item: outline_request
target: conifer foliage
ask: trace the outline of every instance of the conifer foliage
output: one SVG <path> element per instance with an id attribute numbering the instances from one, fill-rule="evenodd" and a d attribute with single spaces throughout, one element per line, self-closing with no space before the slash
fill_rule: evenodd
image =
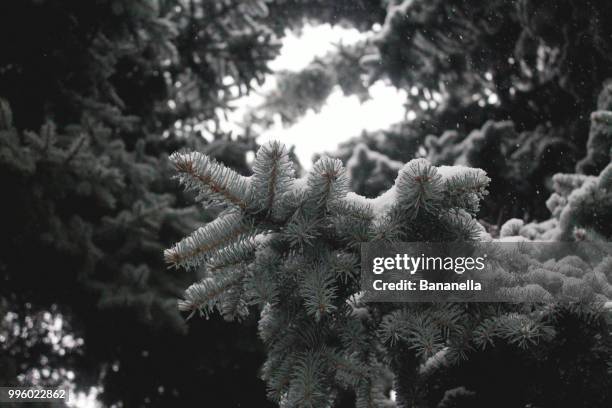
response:
<path id="1" fill-rule="evenodd" d="M 198 192 L 198 200 L 206 204 L 222 205 L 225 209 L 217 218 L 165 251 L 165 259 L 172 266 L 191 268 L 205 264 L 206 277 L 188 288 L 179 304 L 180 310 L 207 315 L 216 310 L 228 319 L 241 319 L 249 312 L 248 305 L 257 305 L 260 311 L 259 333 L 269 352 L 262 374 L 268 383 L 269 397 L 284 406 L 317 407 L 331 406 L 338 388 L 354 388 L 358 407 L 384 406 L 389 403 L 384 374 L 387 366 L 380 348 L 386 343 L 392 344 L 404 334 L 396 311 L 380 320 L 361 307 L 357 293 L 359 286 L 359 243 L 374 240 L 396 241 L 403 239 L 438 240 L 472 239 L 482 232 L 473 216 L 490 180 L 482 170 L 459 167 L 450 171 L 436 168 L 423 159 L 412 160 L 401 169 L 393 187 L 377 199 L 368 199 L 349 192 L 347 171 L 338 159 L 321 158 L 304 178 L 296 179 L 287 149 L 279 143 L 274 142 L 261 147 L 256 156 L 252 176 L 247 178 L 197 152 L 172 154 L 171 159 L 185 188 Z M 440 349 L 444 339 L 433 316 L 453 316 L 456 311 L 440 309 L 421 321 L 421 333 L 414 333 L 416 354 L 425 359 Z"/>
<path id="2" fill-rule="evenodd" d="M 377 407 L 486 406 L 506 400 L 508 406 L 562 406 L 565 399 L 575 406 L 604 406 L 610 399 L 607 362 L 612 350 L 609 324 L 602 302 L 575 304 L 541 304 L 538 295 L 554 289 L 558 279 L 565 293 L 582 285 L 606 296 L 610 295 L 604 274 L 606 260 L 591 273 L 585 269 L 580 276 L 565 273 L 578 261 L 568 258 L 555 263 L 533 264 L 520 275 L 526 283 L 510 289 L 522 302 L 499 304 L 364 303 L 360 290 L 360 242 L 428 241 L 433 242 L 492 240 L 474 217 L 490 181 L 483 170 L 459 166 L 434 167 L 425 159 L 413 159 L 401 168 L 393 186 L 374 200 L 350 192 L 348 172 L 339 160 L 322 156 L 304 178 L 295 178 L 288 151 L 276 141 L 261 147 L 255 158 L 252 177 L 245 177 L 197 152 L 174 153 L 171 157 L 182 185 L 196 193 L 200 203 L 224 208 L 218 217 L 165 251 L 165 258 L 170 267 L 202 268 L 205 277 L 188 288 L 177 306 L 189 316 L 219 313 L 227 320 L 244 319 L 255 306 L 259 313 L 259 335 L 268 352 L 261 374 L 268 387 L 268 397 L 283 407 L 332 407 L 351 389 L 357 407 Z M 583 359 L 593 372 L 581 379 L 575 359 Z M 503 386 L 482 377 L 482 370 L 493 370 Z M 504 227 L 504 236 L 516 234 L 522 225 Z M 547 378 L 538 390 L 527 385 L 538 378 Z M 573 341 L 581 333 L 587 335 L 582 342 Z M 607 183 L 607 171 L 597 183 Z M 396 402 L 390 398 L 391 388 L 396 392 Z M 509 363 L 507 371 L 499 367 Z"/>

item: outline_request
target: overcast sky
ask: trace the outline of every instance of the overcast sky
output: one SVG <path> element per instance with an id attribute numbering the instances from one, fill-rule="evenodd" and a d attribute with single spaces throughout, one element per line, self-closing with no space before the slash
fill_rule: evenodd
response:
<path id="1" fill-rule="evenodd" d="M 362 130 L 375 130 L 388 128 L 391 124 L 403 120 L 405 112 L 403 105 L 406 100 L 406 93 L 380 81 L 369 88 L 372 98 L 361 104 L 357 96 L 344 96 L 339 88 L 335 88 L 325 104 L 319 112 L 310 111 L 295 124 L 288 128 L 281 125 L 280 121 L 257 140 L 261 143 L 270 140 L 279 140 L 289 146 L 295 145 L 297 157 L 305 168 L 310 168 L 313 154 L 334 150 L 339 143 L 360 134 Z M 274 70 L 289 70 L 296 71 L 306 67 L 316 56 L 323 56 L 334 48 L 334 44 L 342 43 L 346 45 L 354 43 L 368 35 L 356 30 L 327 25 L 305 26 L 300 36 L 290 32 L 285 36 L 280 54 L 269 66 Z M 258 91 L 235 102 L 237 109 L 228 116 L 227 128 L 234 128 L 239 133 L 237 125 L 249 107 L 257 106 L 262 100 L 262 94 L 274 87 L 274 79 L 271 75 Z"/>

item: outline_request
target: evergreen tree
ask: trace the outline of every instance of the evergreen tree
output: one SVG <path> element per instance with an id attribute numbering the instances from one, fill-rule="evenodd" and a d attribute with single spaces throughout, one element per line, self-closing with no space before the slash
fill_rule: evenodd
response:
<path id="1" fill-rule="evenodd" d="M 358 244 L 369 239 L 394 239 L 411 235 L 426 239 L 456 239 L 476 236 L 481 230 L 469 214 L 477 209 L 479 197 L 484 194 L 488 179 L 482 171 L 465 168 L 464 172 L 444 178 L 436 169 L 423 160 L 412 161 L 402 169 L 394 187 L 381 198 L 371 201 L 349 193 L 346 171 L 339 160 L 321 158 L 303 179 L 295 179 L 287 151 L 281 144 L 271 143 L 258 150 L 251 178 L 244 178 L 232 170 L 199 153 L 176 153 L 171 158 L 180 174 L 180 180 L 188 189 L 195 190 L 203 203 L 226 206 L 226 210 L 216 219 L 193 233 L 165 252 L 165 258 L 173 266 L 194 267 L 205 262 L 207 274 L 204 279 L 188 288 L 178 307 L 186 312 L 207 314 L 216 309 L 227 318 L 244 318 L 248 312 L 247 305 L 254 303 L 260 307 L 260 335 L 270 350 L 262 372 L 269 385 L 269 396 L 283 406 L 330 406 L 338 385 L 354 388 L 358 406 L 370 406 L 386 398 L 380 383 L 384 365 L 376 341 L 374 321 L 358 312 L 357 285 Z M 419 220 L 423 217 L 432 222 L 426 230 Z"/>
<path id="2" fill-rule="evenodd" d="M 392 373 L 398 406 L 492 406 L 604 406 L 610 403 L 608 364 L 612 355 L 612 339 L 604 303 L 610 300 L 612 286 L 604 272 L 609 266 L 609 257 L 593 267 L 577 267 L 575 258 L 542 263 L 528 257 L 526 270 L 504 272 L 517 273 L 510 288 L 513 304 L 391 304 L 364 303 L 360 296 L 360 243 L 377 241 L 394 242 L 406 240 L 436 242 L 486 240 L 488 235 L 474 218 L 490 180 L 482 170 L 459 166 L 434 167 L 426 159 L 414 159 L 400 169 L 393 187 L 373 200 L 348 191 L 348 173 L 338 159 L 320 158 L 304 178 L 295 178 L 287 150 L 277 142 L 262 146 L 256 156 L 251 177 L 244 177 L 199 152 L 175 153 L 171 157 L 183 186 L 198 193 L 198 199 L 205 205 L 223 206 L 224 210 L 219 216 L 164 252 L 168 264 L 189 269 L 204 266 L 205 277 L 188 288 L 178 306 L 190 315 L 218 312 L 227 319 L 244 319 L 249 313 L 248 305 L 259 306 L 259 333 L 269 352 L 261 374 L 268 384 L 268 397 L 283 407 L 333 407 L 341 389 L 353 389 L 356 407 L 390 406 L 388 373 Z M 548 291 L 556 291 L 584 302 L 540 304 Z M 606 196 L 606 170 L 596 185 Z M 583 363 L 592 369 L 587 381 L 579 375 Z M 493 380 L 481 374 L 483 369 L 500 371 Z M 549 379 L 532 388 L 531 384 L 541 377 Z M 585 334 L 583 342 L 572 340 Z"/>

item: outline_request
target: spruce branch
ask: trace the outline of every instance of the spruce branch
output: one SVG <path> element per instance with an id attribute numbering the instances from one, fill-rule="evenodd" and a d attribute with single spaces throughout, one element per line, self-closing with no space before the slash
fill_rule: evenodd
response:
<path id="1" fill-rule="evenodd" d="M 395 187 L 397 190 L 398 201 L 401 206 L 409 211 L 413 217 L 417 216 L 418 212 L 422 209 L 428 212 L 434 212 L 439 205 L 443 197 L 443 189 L 442 178 L 438 173 L 437 169 L 424 159 L 414 159 L 405 165 L 400 171 L 397 177 Z"/>
<path id="2" fill-rule="evenodd" d="M 251 183 L 253 194 L 253 200 L 258 209 L 262 209 L 269 212 L 277 208 L 283 194 L 288 191 L 289 185 L 294 179 L 294 168 L 288 152 L 285 146 L 276 141 L 263 145 L 257 152 L 253 166 L 253 175 L 251 178 Z"/>
<path id="3" fill-rule="evenodd" d="M 330 269 L 334 275 L 339 277 L 344 284 L 347 284 L 351 281 L 356 281 L 359 274 L 359 257 L 353 253 L 340 251 L 334 251 L 331 255 L 329 260 L 330 264 Z"/>
<path id="4" fill-rule="evenodd" d="M 355 353 L 361 353 L 369 349 L 371 339 L 363 322 L 355 316 L 351 316 L 346 319 L 346 323 L 340 332 L 339 336 L 342 345 L 345 352 L 350 354 Z"/>
<path id="5" fill-rule="evenodd" d="M 271 346 L 279 339 L 278 333 L 279 334 L 286 329 L 285 321 L 286 315 L 282 315 L 279 313 L 279 309 L 274 308 L 270 303 L 263 305 L 258 323 L 258 334 L 260 338 L 266 345 Z"/>
<path id="6" fill-rule="evenodd" d="M 171 154 L 170 159 L 174 164 L 176 169 L 180 174 L 179 179 L 185 186 L 188 190 L 197 191 L 199 200 L 205 203 L 213 205 L 221 205 L 225 206 L 230 205 L 235 206 L 243 210 L 247 209 L 251 200 L 250 194 L 251 188 L 247 178 L 242 176 L 211 158 L 198 152 L 184 153 L 176 153 Z"/>
<path id="7" fill-rule="evenodd" d="M 227 270 L 214 278 L 206 278 L 199 282 L 192 285 L 186 289 L 183 299 L 178 301 L 178 307 L 180 311 L 186 311 L 191 312 L 189 318 L 197 311 L 202 315 L 208 316 L 217 303 L 228 289 L 240 282 L 244 274 L 244 269 L 233 269 Z"/>
<path id="8" fill-rule="evenodd" d="M 511 344 L 515 344 L 522 349 L 526 349 L 531 345 L 536 345 L 539 341 L 546 340 L 550 340 L 555 334 L 553 330 L 547 325 L 530 318 L 524 315 L 516 315 L 510 314 L 499 318 L 498 329 L 499 336 L 503 338 Z"/>
<path id="9" fill-rule="evenodd" d="M 272 305 L 278 303 L 279 295 L 278 285 L 276 280 L 280 265 L 280 257 L 272 251 L 260 251 L 257 255 L 255 260 L 249 269 L 249 277 L 246 285 L 249 296 L 255 304 L 266 305 Z"/>
<path id="10" fill-rule="evenodd" d="M 356 202 L 352 200 L 357 195 L 352 194 L 330 203 L 329 208 L 330 216 L 330 223 L 336 231 L 337 239 L 342 240 L 346 240 L 351 247 L 358 248 L 360 243 L 369 241 L 372 223 L 375 218 L 374 211 L 369 203 L 364 203 Z"/>
<path id="11" fill-rule="evenodd" d="M 330 396 L 330 391 L 324 384 L 325 373 L 326 369 L 325 364 L 325 360 L 321 352 L 315 351 L 310 351 L 301 354 L 298 358 L 293 374 L 286 402 L 280 406 L 307 408 L 323 408 L 330 407 L 333 399 Z"/>
<path id="12" fill-rule="evenodd" d="M 287 407 L 320 407 L 333 404 L 336 387 L 350 387 L 357 393 L 357 405 L 367 407 L 386 406 L 389 402 L 379 381 L 375 377 L 388 362 L 383 357 L 384 350 L 412 350 L 411 357 L 422 362 L 464 335 L 458 322 L 461 311 L 455 308 L 386 309 L 382 318 L 366 305 L 357 306 L 359 275 L 359 244 L 373 240 L 431 239 L 470 238 L 481 232 L 469 211 L 484 193 L 483 173 L 469 171 L 462 179 L 446 177 L 424 159 L 413 160 L 402 168 L 393 187 L 376 199 L 370 199 L 348 192 L 347 172 L 340 161 L 324 157 L 317 162 L 305 178 L 295 179 L 286 149 L 276 142 L 262 146 L 256 157 L 253 177 L 246 179 L 200 154 L 174 154 L 173 160 L 187 189 L 197 190 L 201 201 L 234 207 L 165 252 L 166 259 L 171 265 L 189 267 L 205 261 L 209 277 L 189 288 L 179 306 L 183 310 L 206 314 L 215 309 L 228 319 L 240 318 L 248 312 L 247 304 L 260 306 L 259 334 L 270 352 L 261 374 L 267 383 L 270 398 Z"/>
<path id="13" fill-rule="evenodd" d="M 336 297 L 335 279 L 333 275 L 329 273 L 327 265 L 321 263 L 317 263 L 306 269 L 300 284 L 300 294 L 304 300 L 304 305 L 308 314 L 312 315 L 318 321 L 324 316 L 336 310 L 336 306 L 332 303 Z"/>
<path id="14" fill-rule="evenodd" d="M 424 360 L 428 359 L 444 348 L 444 343 L 440 328 L 428 313 L 417 314 L 410 322 L 407 328 L 406 341 L 408 348 L 415 350 L 417 356 Z"/>
<path id="15" fill-rule="evenodd" d="M 495 338 L 517 346 L 522 349 L 526 349 L 531 345 L 535 345 L 539 342 L 545 340 L 550 340 L 555 334 L 553 329 L 544 323 L 533 319 L 528 316 L 514 313 L 511 313 L 489 318 L 483 321 L 474 331 L 473 336 L 475 344 L 484 350 L 488 346 L 493 346 L 495 343 Z"/>
<path id="16" fill-rule="evenodd" d="M 356 395 L 355 408 L 392 408 L 397 407 L 395 403 L 386 397 L 385 392 L 386 391 L 380 381 L 370 380 L 372 381 L 362 381 L 356 388 Z"/>
<path id="17" fill-rule="evenodd" d="M 275 402 L 280 403 L 287 394 L 287 390 L 291 381 L 293 373 L 293 368 L 296 362 L 294 358 L 269 358 L 264 364 L 262 368 L 262 378 L 267 382 L 267 395 L 269 399 Z"/>
<path id="18" fill-rule="evenodd" d="M 481 224 L 476 221 L 467 211 L 462 209 L 457 211 L 453 210 L 442 214 L 440 218 L 446 226 L 446 240 L 451 241 L 476 241 L 484 231 L 484 229 Z"/>
<path id="19" fill-rule="evenodd" d="M 211 272 L 228 267 L 233 267 L 239 265 L 246 265 L 255 258 L 255 253 L 259 244 L 258 237 L 251 234 L 246 234 L 238 240 L 231 241 L 220 249 L 209 252 L 209 256 L 206 265 L 207 270 Z"/>
<path id="20" fill-rule="evenodd" d="M 329 210 L 332 215 L 341 215 L 355 220 L 361 222 L 368 222 L 374 221 L 375 215 L 371 205 L 368 202 L 362 203 L 354 201 L 353 199 L 358 199 L 362 197 L 349 193 L 343 198 L 330 203 Z"/>
<path id="21" fill-rule="evenodd" d="M 483 170 L 479 169 L 467 168 L 455 166 L 461 170 L 460 173 L 451 176 L 444 180 L 444 189 L 447 200 L 446 205 L 453 208 L 460 208 L 465 210 L 472 214 L 478 213 L 480 200 L 487 194 L 487 187 L 490 181 Z"/>
<path id="22" fill-rule="evenodd" d="M 426 359 L 426 360 L 419 368 L 419 374 L 425 377 L 428 377 L 432 375 L 437 371 L 449 365 L 449 360 L 448 356 L 449 352 L 449 347 L 444 347 L 433 355 Z"/>
<path id="23" fill-rule="evenodd" d="M 393 242 L 401 242 L 405 236 L 405 225 L 403 221 L 404 212 L 398 207 L 396 207 L 379 219 L 375 221 L 371 228 L 372 241 Z"/>
<path id="24" fill-rule="evenodd" d="M 307 177 L 307 198 L 319 205 L 328 204 L 342 198 L 347 194 L 349 181 L 346 170 L 340 160 L 327 157 L 322 157 L 314 164 L 313 168 L 309 173 Z"/>
<path id="25" fill-rule="evenodd" d="M 377 334 L 381 341 L 381 343 L 392 347 L 396 346 L 399 342 L 406 339 L 405 335 L 407 328 L 407 323 L 411 316 L 411 312 L 404 309 L 396 310 L 384 316 L 380 324 Z"/>
<path id="26" fill-rule="evenodd" d="M 384 344 L 393 347 L 401 343 L 405 345 L 410 349 L 414 350 L 417 357 L 419 357 L 424 361 L 442 349 L 444 345 L 444 341 L 442 328 L 438 323 L 436 314 L 427 310 L 418 312 L 414 310 L 401 309 L 393 312 L 384 317 L 379 329 L 379 336 Z"/>
<path id="27" fill-rule="evenodd" d="M 244 292 L 242 282 L 236 284 L 229 287 L 229 289 L 225 290 L 223 294 L 220 298 L 217 304 L 217 308 L 222 316 L 227 321 L 241 320 L 246 317 L 249 313 L 248 305 L 244 298 Z"/>
<path id="28" fill-rule="evenodd" d="M 294 216 L 281 235 L 289 242 L 292 247 L 297 247 L 302 248 L 306 246 L 311 246 L 320 234 L 320 230 L 321 226 L 318 222 L 314 222 L 304 216 L 302 212 L 298 212 Z"/>
<path id="29" fill-rule="evenodd" d="M 326 357 L 336 372 L 336 376 L 342 384 L 355 388 L 363 381 L 367 381 L 369 379 L 370 371 L 368 366 L 359 360 L 356 354 L 347 355 L 338 353 L 336 350 L 328 350 Z"/>
<path id="30" fill-rule="evenodd" d="M 217 256 L 222 260 L 237 252 L 241 251 L 248 252 L 250 241 L 255 234 L 249 224 L 245 223 L 241 215 L 235 212 L 230 212 L 218 218 L 197 230 L 188 237 L 180 241 L 171 248 L 164 251 L 164 258 L 169 265 L 175 267 L 194 267 L 198 265 L 206 259 L 213 252 L 221 249 L 228 244 L 235 243 L 236 247 L 233 251 L 217 252 Z"/>

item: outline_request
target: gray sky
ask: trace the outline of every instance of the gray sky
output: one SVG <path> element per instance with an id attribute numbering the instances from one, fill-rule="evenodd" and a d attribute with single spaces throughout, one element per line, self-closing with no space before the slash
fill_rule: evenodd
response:
<path id="1" fill-rule="evenodd" d="M 311 159 L 314 154 L 334 150 L 339 143 L 360 134 L 362 130 L 375 130 L 388 128 L 391 124 L 403 120 L 405 115 L 404 104 L 407 96 L 405 91 L 397 89 L 379 80 L 370 89 L 372 98 L 361 104 L 357 96 L 344 96 L 339 88 L 335 88 L 325 104 L 319 112 L 310 111 L 295 124 L 289 128 L 281 126 L 280 117 L 274 126 L 262 135 L 258 141 L 262 143 L 271 140 L 278 140 L 289 146 L 294 145 L 296 153 L 302 165 L 309 169 L 311 165 Z M 283 70 L 297 71 L 305 67 L 317 56 L 323 56 L 334 48 L 334 44 L 342 43 L 348 45 L 358 41 L 373 33 L 360 33 L 358 30 L 326 25 L 306 26 L 299 37 L 289 31 L 283 40 L 281 54 L 269 65 L 274 71 Z M 232 129 L 240 133 L 238 124 L 248 108 L 256 106 L 263 101 L 263 94 L 275 86 L 274 76 L 270 75 L 263 86 L 250 95 L 235 101 L 236 110 L 228 115 L 228 121 L 222 125 L 227 130 Z"/>

